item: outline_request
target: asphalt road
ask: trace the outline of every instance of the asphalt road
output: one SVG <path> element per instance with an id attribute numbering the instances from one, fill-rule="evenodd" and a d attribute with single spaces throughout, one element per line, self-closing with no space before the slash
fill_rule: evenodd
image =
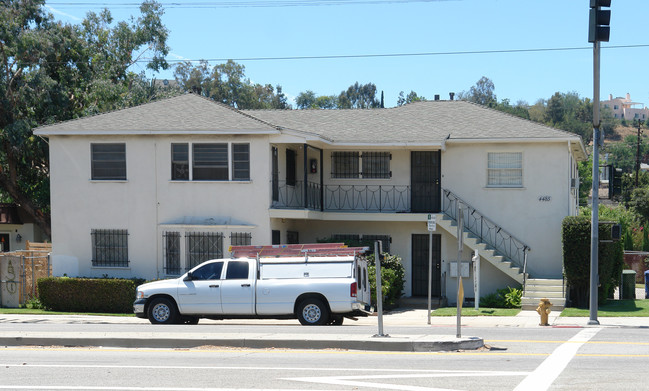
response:
<path id="1" fill-rule="evenodd" d="M 376 352 L 339 350 L 303 350 L 222 348 L 210 346 L 193 349 L 129 349 L 42 347 L 0 347 L 0 389 L 22 390 L 259 390 L 361 390 L 365 389 L 410 390 L 631 390 L 649 389 L 649 383 L 644 380 L 649 363 L 649 334 L 646 329 L 632 327 L 554 328 L 527 328 L 494 327 L 490 328 L 469 328 L 470 333 L 482 336 L 489 348 L 475 351 L 432 353 Z M 75 327 L 80 330 L 122 327 L 155 327 L 147 324 L 120 325 L 22 324 L 21 327 Z M 309 328 L 287 325 L 248 325 L 247 328 L 289 333 L 309 332 Z M 195 327 L 242 328 L 241 324 L 222 325 L 200 324 L 196 326 L 174 326 L 179 335 Z M 365 333 L 373 330 L 368 326 L 340 326 L 347 332 Z M 419 327 L 402 327 L 387 332 L 420 332 Z M 454 333 L 453 327 L 440 327 L 437 333 Z"/>

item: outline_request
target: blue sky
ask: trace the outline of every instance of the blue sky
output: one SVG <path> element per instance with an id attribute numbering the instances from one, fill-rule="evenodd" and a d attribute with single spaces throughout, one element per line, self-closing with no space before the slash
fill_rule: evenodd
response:
<path id="1" fill-rule="evenodd" d="M 255 83 L 280 85 L 290 98 L 309 89 L 320 95 L 336 95 L 355 82 L 376 84 L 378 90 L 385 93 L 386 107 L 395 106 L 399 92 L 413 90 L 429 99 L 436 94 L 448 100 L 448 93 L 467 90 L 484 75 L 492 80 L 499 100 L 507 98 L 513 103 L 522 100 L 532 104 L 541 98 L 547 99 L 555 92 L 576 92 L 583 97 L 592 97 L 592 44 L 587 43 L 589 0 L 240 0 L 157 0 L 165 7 L 164 24 L 170 31 L 168 43 L 171 48 L 168 60 L 232 59 L 246 66 L 246 75 Z M 631 93 L 632 100 L 649 105 L 649 85 L 646 68 L 649 58 L 649 0 L 612 0 L 610 42 L 602 43 L 601 78 L 601 99 Z M 138 14 L 138 0 L 48 0 L 46 4 L 57 18 L 68 23 L 79 23 L 88 11 L 109 8 L 117 21 Z M 252 58 L 375 55 L 414 54 L 419 55 L 325 59 L 286 59 L 242 60 Z M 169 70 L 155 77 L 174 78 Z M 578 49 L 511 52 L 532 49 L 568 49 Z"/>

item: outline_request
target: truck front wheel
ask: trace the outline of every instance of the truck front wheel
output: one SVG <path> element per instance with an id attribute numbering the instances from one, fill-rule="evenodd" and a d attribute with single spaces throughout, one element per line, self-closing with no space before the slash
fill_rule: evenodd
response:
<path id="1" fill-rule="evenodd" d="M 320 299 L 314 298 L 308 298 L 299 303 L 297 314 L 298 319 L 302 325 L 324 325 L 329 319 L 329 311 L 326 305 Z"/>
<path id="2" fill-rule="evenodd" d="M 154 298 L 148 308 L 148 318 L 151 324 L 174 324 L 177 322 L 178 314 L 175 306 L 173 302 L 166 298 Z"/>

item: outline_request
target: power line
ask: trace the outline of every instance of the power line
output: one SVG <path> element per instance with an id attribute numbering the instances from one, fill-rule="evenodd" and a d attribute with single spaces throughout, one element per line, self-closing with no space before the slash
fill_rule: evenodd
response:
<path id="1" fill-rule="evenodd" d="M 369 5 L 405 4 L 412 3 L 428 3 L 437 2 L 460 1 L 462 0 L 281 0 L 283 1 L 272 0 L 268 1 L 258 0 L 252 1 L 217 1 L 195 2 L 159 2 L 165 9 L 178 8 L 192 9 L 197 8 L 268 8 L 295 7 L 318 6 Z M 101 1 L 93 2 L 55 2 L 47 2 L 48 6 L 56 7 L 75 8 L 139 8 L 142 3 L 132 2 L 122 2 L 118 3 Z"/>
<path id="2" fill-rule="evenodd" d="M 370 54 L 331 55 L 303 56 L 264 57 L 221 58 L 216 58 L 196 60 L 179 59 L 175 60 L 166 60 L 170 63 L 207 61 L 208 62 L 220 62 L 229 60 L 238 61 L 266 61 L 291 60 L 339 59 L 364 58 L 399 57 L 432 56 L 463 55 L 505 54 L 510 53 L 556 52 L 563 51 L 592 50 L 592 46 L 585 46 L 583 47 L 545 48 L 492 50 L 470 51 L 436 52 L 402 53 Z M 601 49 L 645 48 L 643 47 L 649 47 L 649 44 L 637 44 L 635 45 L 615 45 L 603 47 Z M 137 62 L 143 62 L 148 61 L 143 59 Z"/>

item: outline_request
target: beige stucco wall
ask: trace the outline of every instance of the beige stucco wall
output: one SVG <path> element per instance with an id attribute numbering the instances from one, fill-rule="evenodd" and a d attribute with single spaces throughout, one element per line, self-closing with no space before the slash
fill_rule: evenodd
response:
<path id="1" fill-rule="evenodd" d="M 267 136 L 253 138 L 250 146 L 251 180 L 243 182 L 171 181 L 171 160 L 170 143 L 175 142 L 248 142 L 251 138 L 231 137 L 161 137 L 141 136 L 115 137 L 94 137 L 92 142 L 126 142 L 127 181 L 92 181 L 90 174 L 90 143 L 86 137 L 50 137 L 51 190 L 54 273 L 84 276 L 101 276 L 162 278 L 161 230 L 159 226 L 180 220 L 184 217 L 209 218 L 226 222 L 215 227 L 178 225 L 179 230 L 224 232 L 224 251 L 227 252 L 230 232 L 251 232 L 254 244 L 270 242 L 270 225 L 268 215 L 269 195 L 269 152 Z M 128 229 L 129 268 L 91 267 L 92 250 L 90 233 L 92 229 Z"/>

